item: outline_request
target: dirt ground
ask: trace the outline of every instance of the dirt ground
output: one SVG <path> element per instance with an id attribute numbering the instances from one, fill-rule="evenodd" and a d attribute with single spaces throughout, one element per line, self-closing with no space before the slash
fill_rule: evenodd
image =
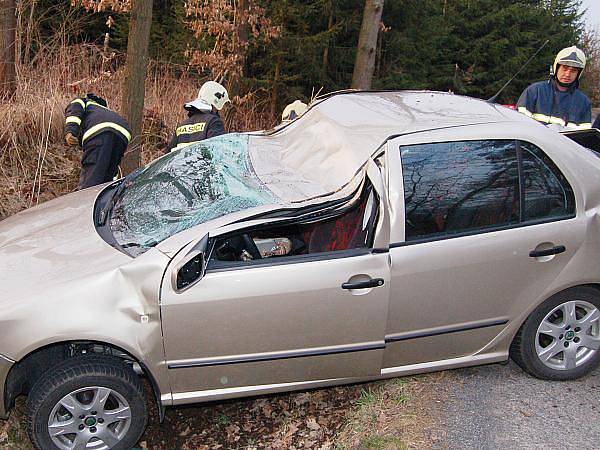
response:
<path id="1" fill-rule="evenodd" d="M 148 428 L 139 443 L 139 448 L 150 450 L 183 449 L 292 449 L 399 449 L 428 447 L 418 431 L 428 419 L 423 407 L 428 385 L 441 374 L 402 378 L 378 382 L 208 404 L 167 409 L 166 420 L 161 424 L 157 421 L 156 410 L 152 409 Z M 24 425 L 25 401 L 20 398 L 8 421 L 0 421 L 0 450 L 31 449 Z"/>

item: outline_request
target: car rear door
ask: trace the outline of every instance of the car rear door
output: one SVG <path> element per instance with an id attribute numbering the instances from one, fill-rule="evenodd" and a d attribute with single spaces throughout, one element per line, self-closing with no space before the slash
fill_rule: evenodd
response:
<path id="1" fill-rule="evenodd" d="M 362 249 L 317 253 L 225 268 L 208 269 L 200 281 L 184 291 L 178 292 L 171 281 L 172 272 L 186 257 L 176 258 L 167 270 L 161 293 L 161 307 L 167 362 L 175 402 L 193 401 L 206 396 L 266 389 L 288 383 L 379 375 L 382 363 L 389 292 L 390 271 L 388 253 L 384 250 Z M 390 231 L 381 228 L 388 222 L 387 211 L 381 210 L 375 246 L 387 246 Z M 359 287 L 367 281 L 371 287 Z"/>
<path id="2" fill-rule="evenodd" d="M 392 261 L 392 290 L 386 335 L 387 344 L 384 367 L 389 368 L 474 355 L 490 342 L 515 318 L 523 315 L 545 293 L 581 246 L 585 228 L 584 219 L 575 215 L 575 197 L 567 180 L 541 149 L 523 140 L 507 139 L 475 139 L 414 145 L 409 140 L 400 138 L 390 143 L 390 188 L 395 199 L 390 250 Z"/>

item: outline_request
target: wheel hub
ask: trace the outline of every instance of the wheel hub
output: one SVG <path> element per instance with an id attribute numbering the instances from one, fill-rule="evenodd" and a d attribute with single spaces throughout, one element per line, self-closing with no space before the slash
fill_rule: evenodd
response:
<path id="1" fill-rule="evenodd" d="M 84 424 L 89 427 L 96 425 L 97 421 L 95 418 L 90 416 L 91 417 L 87 417 L 84 421 Z"/>
<path id="2" fill-rule="evenodd" d="M 564 339 L 568 341 L 572 341 L 575 336 L 575 332 L 571 330 L 568 330 L 565 334 Z"/>

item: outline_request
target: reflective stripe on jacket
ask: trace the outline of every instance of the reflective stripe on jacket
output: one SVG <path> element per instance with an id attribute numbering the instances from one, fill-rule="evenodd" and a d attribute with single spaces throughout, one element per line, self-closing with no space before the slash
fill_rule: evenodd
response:
<path id="1" fill-rule="evenodd" d="M 209 138 L 225 134 L 224 124 L 218 114 L 205 111 L 193 110 L 189 112 L 189 117 L 183 122 L 177 126 L 175 133 L 167 147 L 167 151 L 171 151 L 203 140 Z"/>
<path id="2" fill-rule="evenodd" d="M 67 105 L 65 112 L 65 133 L 70 133 L 79 138 L 82 145 L 92 137 L 106 131 L 111 131 L 127 143 L 131 141 L 131 132 L 127 121 L 117 113 L 87 98 L 77 98 Z"/>
<path id="3" fill-rule="evenodd" d="M 584 93 L 575 87 L 563 92 L 557 89 L 553 80 L 535 83 L 526 88 L 521 95 L 517 103 L 517 110 L 522 113 L 532 118 L 545 124 L 555 124 L 574 129 L 587 129 L 591 128 L 591 105 L 590 101 Z"/>

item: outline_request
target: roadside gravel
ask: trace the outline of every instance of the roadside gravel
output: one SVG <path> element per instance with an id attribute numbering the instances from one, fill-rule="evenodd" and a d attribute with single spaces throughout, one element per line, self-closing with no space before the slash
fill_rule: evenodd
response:
<path id="1" fill-rule="evenodd" d="M 568 382 L 549 382 L 536 379 L 523 372 L 514 362 L 504 365 L 499 364 L 451 371 L 431 388 L 435 391 L 431 405 L 433 419 L 423 435 L 433 448 L 466 449 L 600 449 L 600 369 L 580 380 Z"/>

